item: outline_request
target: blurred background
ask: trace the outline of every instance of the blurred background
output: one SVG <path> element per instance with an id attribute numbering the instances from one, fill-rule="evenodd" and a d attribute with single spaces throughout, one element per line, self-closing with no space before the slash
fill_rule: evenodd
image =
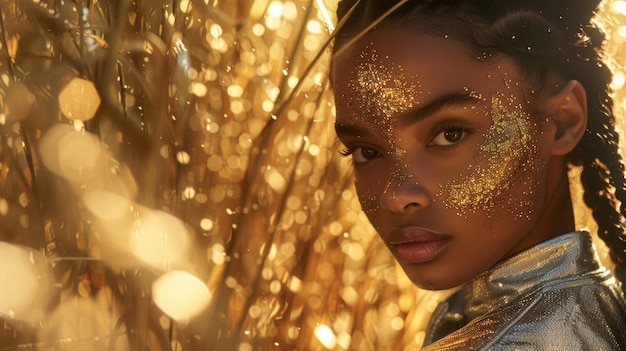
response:
<path id="1" fill-rule="evenodd" d="M 341 158 L 334 132 L 334 106 L 328 83 L 329 43 L 336 24 L 334 0 L 0 0 L 0 350 L 412 350 L 420 347 L 426 320 L 442 295 L 413 288 L 365 220 L 353 189 L 348 160 Z M 613 89 L 618 116 L 624 116 L 625 98 L 626 1 L 605 0 L 595 23 L 607 30 L 606 61 L 614 70 Z"/>

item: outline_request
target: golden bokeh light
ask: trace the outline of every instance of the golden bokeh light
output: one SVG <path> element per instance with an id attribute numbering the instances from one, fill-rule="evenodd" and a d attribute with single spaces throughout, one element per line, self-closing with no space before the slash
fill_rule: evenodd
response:
<path id="1" fill-rule="evenodd" d="M 334 130 L 334 103 L 328 80 L 330 55 L 327 46 L 336 24 L 336 0 L 244 0 L 240 1 L 162 0 L 107 1 L 6 0 L 0 4 L 2 38 L 0 42 L 0 240 L 0 256 L 5 263 L 0 271 L 0 318 L 10 322 L 0 324 L 0 348 L 79 350 L 357 350 L 418 350 L 424 338 L 425 323 L 443 294 L 419 290 L 404 275 L 363 215 L 346 159 L 340 157 Z M 607 31 L 606 60 L 615 73 L 611 84 L 618 116 L 625 116 L 626 1 L 604 0 L 595 23 Z"/>
<path id="2" fill-rule="evenodd" d="M 18 121 L 28 116 L 29 113 L 35 100 L 35 96 L 26 85 L 20 82 L 13 82 L 8 85 L 3 97 L 3 104 L 4 106 L 3 113 L 0 117 L 0 124 L 4 124 L 8 121 Z"/>
<path id="3" fill-rule="evenodd" d="M 31 323 L 38 323 L 44 320 L 45 314 L 53 293 L 52 288 L 49 284 L 53 281 L 52 272 L 43 255 L 32 249 L 0 242 L 0 256 L 3 262 L 0 266 L 0 316 L 5 316 L 11 319 L 25 321 Z"/>
<path id="4" fill-rule="evenodd" d="M 186 321 L 198 314 L 207 306 L 211 298 L 211 294 L 207 286 L 197 277 L 185 271 L 170 271 L 160 276 L 152 285 L 152 297 L 155 304 L 166 314 L 176 320 L 181 321 Z"/>
<path id="5" fill-rule="evenodd" d="M 86 206 L 94 216 L 105 221 L 112 221 L 121 220 L 130 215 L 130 211 L 132 211 L 132 205 L 129 199 L 114 193 L 97 189 L 87 193 L 83 196 L 83 200 Z"/>
<path id="6" fill-rule="evenodd" d="M 74 78 L 62 89 L 58 96 L 59 107 L 62 113 L 70 119 L 75 120 L 86 121 L 93 118 L 101 102 L 101 100 L 94 83 L 88 80 L 80 78 Z"/>
<path id="7" fill-rule="evenodd" d="M 42 160 L 48 169 L 57 175 L 71 181 L 89 181 L 101 175 L 106 172 L 105 163 L 105 152 L 102 147 L 101 142 L 95 135 L 84 131 L 78 131 L 68 125 L 58 124 L 47 131 L 40 141 L 40 151 Z"/>
<path id="8" fill-rule="evenodd" d="M 177 268 L 185 266 L 190 252 L 191 239 L 186 227 L 181 220 L 171 215 L 161 211 L 151 210 L 144 210 L 139 212 L 134 220 L 129 239 L 131 253 L 147 264 L 162 271 L 166 271 L 172 268 Z"/>
<path id="9" fill-rule="evenodd" d="M 69 299 L 56 308 L 54 312 L 50 314 L 46 320 L 47 328 L 41 328 L 37 335 L 37 342 L 40 347 L 62 351 L 105 350 L 109 347 L 117 351 L 132 351 L 126 336 L 127 330 L 115 325 L 120 316 L 120 311 L 113 301 L 113 292 L 106 288 L 98 291 L 93 297 L 86 291 Z M 83 285 L 84 289 L 88 288 Z"/>
<path id="10" fill-rule="evenodd" d="M 325 325 L 319 325 L 315 330 L 315 335 L 322 345 L 327 349 L 334 349 L 337 344 L 337 338 L 331 328 Z"/>

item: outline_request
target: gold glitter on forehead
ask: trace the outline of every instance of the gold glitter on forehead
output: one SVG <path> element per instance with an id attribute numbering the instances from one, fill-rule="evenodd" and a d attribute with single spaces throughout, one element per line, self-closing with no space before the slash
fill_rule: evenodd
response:
<path id="1" fill-rule="evenodd" d="M 409 81 L 405 76 L 403 67 L 388 60 L 382 60 L 374 49 L 370 51 L 362 53 L 353 74 L 353 78 L 350 82 L 348 87 L 351 94 L 350 102 L 353 109 L 359 111 L 361 116 L 369 123 L 375 123 L 375 125 L 388 127 L 391 122 L 391 118 L 413 107 L 416 103 L 418 91 L 418 86 L 414 83 Z"/>
<path id="2" fill-rule="evenodd" d="M 447 193 L 446 206 L 456 210 L 459 214 L 484 210 L 490 217 L 496 207 L 502 207 L 507 209 L 518 218 L 529 218 L 533 211 L 539 184 L 540 161 L 538 157 L 538 148 L 535 142 L 539 132 L 537 124 L 532 121 L 530 116 L 520 104 L 514 104 L 514 98 L 507 99 L 502 95 L 492 97 L 491 112 L 492 124 L 485 134 L 483 142 L 479 145 L 477 163 L 487 158 L 488 165 L 484 167 L 476 164 L 469 167 L 468 173 L 445 184 L 437 195 L 442 196 Z M 512 196 L 510 192 L 521 191 L 520 196 Z"/>

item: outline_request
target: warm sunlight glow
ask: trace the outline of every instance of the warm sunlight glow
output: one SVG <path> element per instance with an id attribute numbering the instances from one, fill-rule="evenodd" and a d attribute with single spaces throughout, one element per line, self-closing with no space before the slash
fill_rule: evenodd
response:
<path id="1" fill-rule="evenodd" d="M 91 81 L 79 78 L 75 78 L 69 82 L 58 95 L 58 100 L 60 109 L 67 118 L 75 120 L 86 121 L 93 118 L 101 102 L 100 97 L 95 86 Z"/>
<path id="2" fill-rule="evenodd" d="M 105 154 L 100 141 L 96 136 L 90 133 L 81 131 L 76 131 L 72 126 L 60 124 L 54 126 L 45 133 L 40 143 L 40 150 L 43 161 L 50 171 L 70 181 L 84 181 L 102 175 L 104 163 L 104 158 Z"/>
<path id="3" fill-rule="evenodd" d="M 166 271 L 172 268 L 180 267 L 186 261 L 190 247 L 190 236 L 185 226 L 182 221 L 175 217 L 162 211 L 146 210 L 140 212 L 138 217 L 135 221 L 130 240 L 130 248 L 132 253 L 146 263 L 155 268 Z"/>
<path id="4" fill-rule="evenodd" d="M 28 248 L 0 242 L 0 257 L 2 261 L 0 268 L 0 315 L 15 319 L 33 322 L 42 319 L 45 305 L 48 301 L 50 289 L 49 285 L 52 281 L 49 268 L 43 255 L 36 251 Z"/>
<path id="5" fill-rule="evenodd" d="M 128 199 L 119 195 L 110 192 L 99 190 L 95 190 L 86 194 L 83 198 L 83 200 L 88 209 L 98 218 L 104 220 L 115 220 L 120 219 L 128 215 L 130 211 L 131 203 Z"/>
<path id="6" fill-rule="evenodd" d="M 324 325 L 319 325 L 315 330 L 315 335 L 320 342 L 324 347 L 328 349 L 334 349 L 337 343 L 337 338 L 333 332 L 328 326 Z"/>
<path id="7" fill-rule="evenodd" d="M 186 320 L 200 313 L 208 304 L 211 298 L 211 294 L 205 283 L 195 276 L 185 271 L 172 271 L 164 274 L 155 281 L 152 286 L 153 292 L 153 299 L 156 305 L 165 313 L 174 319 L 180 321 Z"/>

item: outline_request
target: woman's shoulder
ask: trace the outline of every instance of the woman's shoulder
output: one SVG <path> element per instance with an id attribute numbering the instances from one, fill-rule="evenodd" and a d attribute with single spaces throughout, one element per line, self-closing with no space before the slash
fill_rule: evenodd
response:
<path id="1" fill-rule="evenodd" d="M 484 316 L 488 319 L 493 317 L 501 322 L 500 328 L 495 331 L 492 345 L 486 349 L 494 350 L 501 349 L 569 350 L 574 349 L 588 350 L 592 349 L 611 350 L 619 350 L 626 349 L 626 301 L 620 286 L 610 276 L 605 279 L 592 279 L 573 282 L 556 287 L 539 290 L 521 298 L 504 307 L 497 316 Z M 523 345 L 533 345 L 532 349 Z"/>
<path id="2" fill-rule="evenodd" d="M 617 350 L 626 349 L 626 332 L 623 327 L 626 323 L 626 302 L 620 286 L 609 276 L 591 276 L 586 279 L 562 283 L 557 286 L 542 287 L 505 304 L 501 308 L 470 321 L 466 326 L 423 349 L 428 351 L 439 350 L 554 350 L 587 349 Z"/>

